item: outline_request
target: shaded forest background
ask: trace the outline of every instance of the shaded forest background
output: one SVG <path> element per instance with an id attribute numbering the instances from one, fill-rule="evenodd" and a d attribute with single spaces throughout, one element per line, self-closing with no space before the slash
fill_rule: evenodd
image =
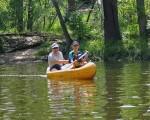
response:
<path id="1" fill-rule="evenodd" d="M 33 0 L 0 0 L 0 31 L 1 35 L 8 34 L 13 34 L 32 33 L 48 35 L 50 34 L 63 35 L 65 39 L 67 47 L 68 48 L 73 40 L 77 39 L 81 44 L 81 49 L 88 49 L 93 56 L 98 56 L 103 59 L 114 58 L 123 58 L 125 57 L 137 59 L 150 59 L 150 50 L 149 46 L 150 34 L 150 0 L 37 0 L 39 1 Z M 39 53 L 46 54 L 51 50 L 48 48 L 50 39 L 49 41 L 44 42 L 42 51 Z M 1 40 L 0 47 L 2 51 L 4 47 Z"/>

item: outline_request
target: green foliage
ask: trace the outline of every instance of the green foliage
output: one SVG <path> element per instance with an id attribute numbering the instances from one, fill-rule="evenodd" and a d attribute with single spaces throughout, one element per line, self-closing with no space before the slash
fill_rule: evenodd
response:
<path id="1" fill-rule="evenodd" d="M 150 48 L 148 47 L 147 40 L 141 39 L 135 39 L 137 40 L 133 39 L 131 40 L 124 40 L 123 44 L 125 51 L 126 58 L 127 57 L 130 59 L 148 59 L 150 56 Z"/>
<path id="2" fill-rule="evenodd" d="M 55 33 L 62 33 L 61 26 L 57 26 L 54 24 L 59 24 L 59 22 L 58 18 L 54 19 L 56 16 L 56 12 L 54 7 L 52 1 L 48 1 L 44 0 L 36 1 L 35 0 L 32 2 L 32 6 L 28 6 L 29 1 L 28 0 L 24 0 L 23 3 L 23 29 L 24 27 L 23 32 L 29 31 L 27 30 L 28 12 L 29 8 L 32 8 L 33 24 L 33 28 L 31 32 L 33 31 L 40 32 L 51 32 L 50 30 Z M 71 22 L 69 23 L 72 34 L 74 38 L 81 37 L 89 36 L 89 34 L 95 37 L 100 35 L 103 31 L 103 23 L 102 12 L 100 7 L 101 6 L 96 4 L 93 10 L 88 23 L 86 23 L 86 22 L 88 11 L 84 12 L 78 11 L 72 15 L 69 18 Z M 123 37 L 130 38 L 135 36 L 138 35 L 138 29 L 137 18 L 136 1 L 134 0 L 123 1 L 119 0 L 118 3 L 119 18 L 120 26 L 123 36 Z M 0 0 L 0 11 L 1 9 L 0 16 L 0 23 L 1 27 L 0 28 L 3 32 L 7 31 L 8 32 L 18 32 L 16 26 L 17 28 L 17 20 L 21 13 L 20 8 L 18 2 L 20 0 Z M 61 12 L 65 17 L 65 15 L 67 8 L 67 1 L 58 1 L 59 3 L 59 7 L 61 8 Z M 150 9 L 149 4 L 150 4 L 149 0 L 145 0 L 145 8 L 148 19 L 150 16 Z M 81 5 L 80 1 L 76 1 L 77 6 Z M 148 25 L 149 27 L 149 22 Z"/>
<path id="3" fill-rule="evenodd" d="M 85 50 L 89 51 L 91 59 L 99 58 L 100 59 L 104 59 L 104 56 L 109 59 L 111 60 L 114 59 L 127 59 L 129 60 L 150 59 L 150 49 L 148 45 L 147 46 L 147 41 L 144 39 L 126 39 L 122 41 L 120 41 L 114 44 L 113 42 L 109 42 L 104 48 L 104 44 L 103 40 L 100 40 L 98 39 L 96 40 L 80 41 L 80 50 L 84 52 L 87 51 Z M 40 50 L 38 51 L 37 56 L 39 56 L 48 55 L 51 51 L 50 42 L 43 42 L 43 43 Z M 64 56 L 68 55 L 69 51 L 62 54 L 66 55 Z M 63 47 L 62 45 L 59 46 Z"/>
<path id="4" fill-rule="evenodd" d="M 71 13 L 68 18 L 69 22 L 65 25 L 68 25 L 67 28 L 70 33 L 72 38 L 77 38 L 81 43 L 81 50 L 88 50 L 92 56 L 97 56 L 104 59 L 104 55 L 110 58 L 115 58 L 119 59 L 120 58 L 139 59 L 143 58 L 144 59 L 150 58 L 150 49 L 148 45 L 148 41 L 144 39 L 139 39 L 139 32 L 137 12 L 136 4 L 136 0 L 119 0 L 118 2 L 119 22 L 123 40 L 115 44 L 111 42 L 104 47 L 104 44 L 102 40 L 104 37 L 103 24 L 103 20 L 102 11 L 99 5 L 95 4 L 95 6 L 91 13 L 90 18 L 88 22 L 86 22 L 89 13 L 88 9 L 77 8 L 76 12 Z M 20 0 L 0 0 L 0 31 L 1 33 L 5 32 L 10 33 L 10 32 L 14 33 L 18 32 L 17 23 L 21 16 L 17 14 L 23 14 L 23 32 L 45 32 L 55 34 L 64 34 L 61 27 L 54 7 L 52 1 L 42 0 L 39 1 L 33 0 L 32 4 L 30 7 L 32 11 L 33 21 L 32 30 L 27 30 L 27 24 L 29 19 L 28 15 L 29 9 L 29 0 L 23 0 L 23 9 L 22 13 L 21 13 L 19 4 L 16 3 Z M 43 43 L 39 52 L 38 51 L 38 55 L 44 55 L 48 54 L 51 50 L 49 46 L 50 41 L 46 41 L 48 42 Z M 68 5 L 67 1 L 58 1 L 61 12 L 64 17 L 67 10 L 67 5 Z M 150 18 L 150 0 L 145 0 L 145 8 L 147 19 Z M 0 40 L 0 50 L 1 52 L 5 51 L 5 46 Z M 147 26 L 148 32 L 150 35 L 150 20 L 147 20 Z M 76 5 L 79 5 L 81 1 L 76 1 Z"/>
<path id="5" fill-rule="evenodd" d="M 14 33 L 18 32 L 18 28 L 17 28 L 19 24 L 18 21 L 19 20 L 23 18 L 23 32 L 50 32 L 51 28 L 54 33 L 62 33 L 61 27 L 62 26 L 54 25 L 59 23 L 58 19 L 55 20 L 56 16 L 55 7 L 54 9 L 53 5 L 51 1 L 39 0 L 41 1 L 33 1 L 29 7 L 29 2 L 28 0 L 24 0 L 23 3 L 23 10 L 21 13 L 20 8 L 21 8 L 19 2 L 18 4 L 18 0 L 4 0 L 6 1 L 0 0 L 0 11 L 1 9 L 0 16 L 0 23 L 1 27 L 0 28 L 2 31 L 3 32 L 10 32 Z M 30 27 L 32 27 L 32 30 L 28 30 L 27 27 L 29 21 L 31 23 Z M 28 12 L 30 12 L 32 16 L 31 17 L 29 20 Z M 20 15 L 24 14 L 23 15 L 23 16 Z M 32 23 L 33 21 L 33 25 Z"/>
<path id="6" fill-rule="evenodd" d="M 104 54 L 104 45 L 102 40 L 91 40 L 89 41 L 88 41 L 84 42 L 86 41 L 82 42 L 81 41 L 80 48 L 82 51 L 87 51 L 85 50 L 89 51 L 91 56 L 96 57 L 96 56 L 102 58 L 103 58 Z"/>
<path id="7" fill-rule="evenodd" d="M 37 58 L 39 56 L 49 55 L 48 54 L 51 50 L 50 42 L 48 40 L 47 42 L 43 42 L 41 45 L 40 49 L 36 54 Z"/>
<path id="8" fill-rule="evenodd" d="M 113 42 L 109 42 L 105 47 L 105 57 L 111 59 L 123 59 L 125 58 L 130 60 L 133 59 L 131 60 L 140 59 L 149 59 L 150 57 L 150 48 L 148 47 L 147 40 L 141 39 L 124 39 L 126 40 L 120 41 L 114 44 Z"/>
<path id="9" fill-rule="evenodd" d="M 95 4 L 95 5 L 90 16 L 90 20 L 89 18 L 88 24 L 90 25 L 91 29 L 90 30 L 90 34 L 93 38 L 98 39 L 103 39 L 104 37 L 103 36 L 104 32 L 103 25 L 104 27 L 103 22 L 104 21 L 102 12 L 101 7 L 103 7 L 98 4 Z M 86 18 L 87 20 L 87 16 L 84 15 Z"/>
<path id="10" fill-rule="evenodd" d="M 59 20 L 58 22 L 54 23 L 52 27 L 51 28 L 51 33 L 55 34 L 55 33 L 59 34 L 63 34 L 62 27 L 61 29 L 59 22 L 58 24 Z"/>
<path id="11" fill-rule="evenodd" d="M 8 10 L 9 0 L 4 0 L 6 1 L 0 0 L 0 29 L 2 32 L 7 30 L 10 25 L 9 22 L 9 14 Z"/>
<path id="12" fill-rule="evenodd" d="M 120 24 L 120 28 L 122 32 L 123 37 L 126 38 L 135 38 L 133 37 L 138 36 L 139 31 L 138 26 L 138 21 L 137 23 L 138 19 L 137 14 L 136 1 L 130 0 L 126 1 L 119 1 L 118 6 L 119 20 Z"/>
<path id="13" fill-rule="evenodd" d="M 80 50 L 82 51 L 86 51 L 87 49 L 90 53 L 90 57 L 91 55 L 93 59 L 94 58 L 99 57 L 100 59 L 104 59 L 104 53 L 106 58 L 107 57 L 109 59 L 126 59 L 130 60 L 141 59 L 149 59 L 150 57 L 150 49 L 147 45 L 147 41 L 143 39 L 126 39 L 122 41 L 120 41 L 114 44 L 113 42 L 109 42 L 104 48 L 104 44 L 103 40 L 96 39 L 98 40 L 81 41 L 80 42 Z"/>
<path id="14" fill-rule="evenodd" d="M 83 19 L 83 14 L 80 12 L 72 12 L 69 16 L 69 22 L 68 22 L 70 30 L 72 31 L 72 35 L 76 38 L 83 40 L 84 39 L 88 36 L 89 36 L 90 30 L 90 26 L 85 22 L 83 22 L 82 17 Z"/>
<path id="15" fill-rule="evenodd" d="M 7 29 L 7 25 L 8 13 L 5 11 L 4 11 L 0 13 L 1 17 L 0 18 L 0 26 L 1 24 L 0 30 L 6 30 Z M 4 20 L 5 18 L 5 22 Z"/>
<path id="16" fill-rule="evenodd" d="M 122 43 L 123 42 L 119 41 L 116 43 L 112 42 L 108 42 L 105 46 L 104 51 L 106 52 L 104 54 L 105 58 L 110 59 L 117 59 L 123 57 L 124 57 L 124 49 L 122 45 Z"/>

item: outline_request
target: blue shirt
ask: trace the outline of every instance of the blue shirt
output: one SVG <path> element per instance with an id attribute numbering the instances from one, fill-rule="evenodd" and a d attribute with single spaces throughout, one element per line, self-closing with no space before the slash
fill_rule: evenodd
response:
<path id="1" fill-rule="evenodd" d="M 82 52 L 80 51 L 79 50 L 77 54 L 74 53 L 74 51 L 73 49 L 70 53 L 69 51 L 69 58 L 71 61 L 72 62 L 77 59 L 82 55 Z"/>

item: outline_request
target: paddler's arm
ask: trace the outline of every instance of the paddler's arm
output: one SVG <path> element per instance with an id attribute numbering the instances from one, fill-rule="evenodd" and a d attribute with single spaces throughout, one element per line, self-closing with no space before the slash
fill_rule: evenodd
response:
<path id="1" fill-rule="evenodd" d="M 89 53 L 90 52 L 86 51 L 87 53 L 82 60 L 82 62 L 86 62 L 87 58 L 88 60 Z"/>
<path id="2" fill-rule="evenodd" d="M 51 61 L 55 64 L 66 64 L 70 62 L 67 60 L 54 60 L 56 61 Z"/>

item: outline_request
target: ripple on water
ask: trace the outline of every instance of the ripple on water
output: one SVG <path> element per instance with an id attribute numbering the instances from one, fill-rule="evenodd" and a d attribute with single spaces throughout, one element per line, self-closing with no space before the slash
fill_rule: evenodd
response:
<path id="1" fill-rule="evenodd" d="M 133 108 L 137 106 L 129 105 L 122 105 L 124 106 L 120 106 L 120 108 Z"/>
<path id="2" fill-rule="evenodd" d="M 45 77 L 46 79 L 47 75 L 21 75 L 9 74 L 3 74 L 1 75 L 0 76 L 1 77 Z"/>

